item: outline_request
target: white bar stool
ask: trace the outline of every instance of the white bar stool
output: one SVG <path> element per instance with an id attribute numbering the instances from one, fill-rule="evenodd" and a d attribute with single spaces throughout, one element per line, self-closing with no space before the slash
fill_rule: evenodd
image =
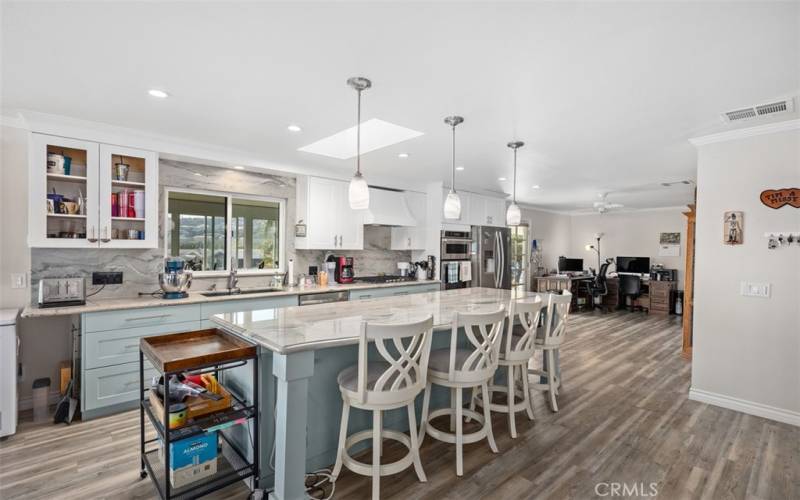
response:
<path id="1" fill-rule="evenodd" d="M 564 291 L 562 295 L 552 294 L 547 309 L 545 321 L 544 333 L 536 338 L 534 349 L 543 351 L 543 365 L 541 370 L 529 369 L 528 374 L 539 378 L 543 377 L 547 378 L 547 383 L 534 383 L 529 385 L 534 389 L 548 392 L 551 410 L 558 413 L 557 396 L 560 382 L 557 370 L 556 353 L 560 353 L 560 347 L 563 342 L 566 330 L 572 296 L 570 292 Z"/>
<path id="2" fill-rule="evenodd" d="M 422 321 L 400 324 L 362 323 L 359 342 L 358 364 L 342 370 L 337 378 L 343 401 L 341 424 L 336 463 L 332 475 L 332 481 L 336 480 L 343 465 L 355 473 L 372 477 L 372 499 L 378 499 L 380 491 L 380 476 L 395 474 L 404 470 L 413 464 L 420 481 L 427 481 L 420 459 L 414 401 L 416 397 L 425 388 L 432 335 L 433 317 L 429 316 Z M 382 429 L 382 411 L 407 406 L 409 425 L 409 435 L 396 431 Z M 372 429 L 347 435 L 350 406 L 374 412 Z M 409 453 L 399 460 L 389 464 L 380 464 L 383 438 L 399 441 L 409 449 Z M 355 460 L 347 451 L 357 443 L 372 438 L 372 465 Z M 378 355 L 370 356 L 377 361 L 369 360 L 368 344 L 370 340 L 374 342 Z"/>
<path id="3" fill-rule="evenodd" d="M 480 387 L 484 398 L 489 399 L 488 386 L 498 366 L 499 348 L 503 323 L 506 316 L 506 308 L 502 305 L 495 311 L 484 313 L 456 313 L 452 322 L 450 347 L 432 351 L 428 371 L 428 380 L 423 401 L 422 420 L 420 427 L 420 444 L 427 434 L 439 441 L 456 444 L 456 469 L 458 477 L 463 475 L 463 444 L 476 442 L 486 438 L 492 451 L 498 453 L 492 431 L 489 407 L 484 408 L 483 416 L 462 406 L 462 391 L 467 388 Z M 451 388 L 451 407 L 439 409 L 429 413 L 429 407 L 432 384 Z M 441 431 L 428 424 L 429 420 L 444 415 L 451 415 L 451 432 Z M 463 430 L 464 415 L 483 424 L 479 431 L 464 435 Z M 468 343 L 468 347 L 458 347 L 459 327 L 463 328 Z"/>
<path id="4" fill-rule="evenodd" d="M 548 305 L 538 296 L 531 301 L 511 301 L 509 308 L 508 321 L 501 345 L 498 365 L 507 367 L 507 386 L 491 385 L 488 390 L 490 399 L 493 392 L 503 392 L 507 394 L 507 404 L 494 403 L 489 399 L 489 407 L 491 411 L 507 413 L 509 418 L 509 428 L 511 437 L 516 439 L 515 413 L 521 411 L 526 411 L 529 419 L 534 420 L 533 409 L 527 375 L 527 366 L 534 353 L 534 347 L 541 311 Z M 473 389 L 473 396 L 470 409 L 474 409 L 476 403 L 482 407 L 485 406 L 483 397 Z M 522 383 L 522 391 L 517 389 L 516 384 L 520 379 Z M 515 319 L 519 319 L 519 325 L 515 325 Z"/>

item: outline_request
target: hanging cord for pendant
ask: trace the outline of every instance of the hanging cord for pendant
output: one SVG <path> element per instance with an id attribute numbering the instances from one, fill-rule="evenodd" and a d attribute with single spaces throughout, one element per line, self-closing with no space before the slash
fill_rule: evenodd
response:
<path id="1" fill-rule="evenodd" d="M 455 123 L 452 126 L 452 157 L 451 180 L 451 189 L 454 193 L 456 192 L 455 187 L 455 154 L 456 150 L 455 141 Z"/>
<path id="2" fill-rule="evenodd" d="M 517 166 L 517 148 L 515 147 L 513 151 L 514 151 L 514 167 L 513 184 L 512 195 L 513 203 L 516 204 L 516 188 Z"/>
<path id="3" fill-rule="evenodd" d="M 360 88 L 356 90 L 358 94 L 357 113 L 357 171 L 356 175 L 361 177 L 360 164 L 360 134 L 361 112 L 361 97 L 362 91 Z"/>

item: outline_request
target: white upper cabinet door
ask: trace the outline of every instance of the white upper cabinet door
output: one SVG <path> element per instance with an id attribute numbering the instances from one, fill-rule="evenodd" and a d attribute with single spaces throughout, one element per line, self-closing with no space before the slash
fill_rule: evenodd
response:
<path id="1" fill-rule="evenodd" d="M 99 242 L 101 248 L 158 248 L 158 153 L 124 147 L 100 144 L 99 223 Z"/>
<path id="2" fill-rule="evenodd" d="M 98 246 L 99 231 L 98 218 L 98 162 L 99 146 L 96 142 L 83 141 L 35 133 L 31 133 L 29 144 L 29 176 L 28 241 L 30 247 L 77 248 L 94 248 Z"/>
<path id="3" fill-rule="evenodd" d="M 506 225 L 505 219 L 506 203 L 504 199 L 497 198 L 485 197 L 485 225 L 502 227 Z"/>
<path id="4" fill-rule="evenodd" d="M 344 250 L 363 250 L 363 212 L 350 209 L 349 202 L 349 183 L 336 181 L 339 186 L 337 190 L 337 195 L 338 199 L 335 225 L 337 229 L 338 239 L 338 245 L 336 248 Z"/>
<path id="5" fill-rule="evenodd" d="M 305 221 L 307 234 L 306 238 L 296 238 L 296 247 L 310 249 L 331 249 L 338 248 L 338 234 L 336 226 L 337 213 L 339 209 L 338 191 L 340 188 L 337 181 L 313 177 L 307 177 L 304 183 L 306 190 L 303 201 L 305 205 Z M 300 240 L 305 240 L 305 246 Z M 298 242 L 303 246 L 298 246 Z"/>

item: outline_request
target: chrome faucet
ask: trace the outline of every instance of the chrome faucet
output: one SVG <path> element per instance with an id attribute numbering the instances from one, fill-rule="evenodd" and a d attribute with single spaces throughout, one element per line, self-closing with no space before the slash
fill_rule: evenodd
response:
<path id="1" fill-rule="evenodd" d="M 235 255 L 231 258 L 230 269 L 227 281 L 227 287 L 229 291 L 239 290 L 238 289 L 237 264 Z"/>

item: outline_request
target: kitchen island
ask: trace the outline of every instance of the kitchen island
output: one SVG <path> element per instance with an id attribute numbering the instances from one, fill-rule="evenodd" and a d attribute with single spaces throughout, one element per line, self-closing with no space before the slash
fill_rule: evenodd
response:
<path id="1" fill-rule="evenodd" d="M 336 377 L 341 369 L 357 363 L 356 346 L 362 322 L 410 322 L 433 315 L 434 331 L 443 332 L 433 338 L 433 348 L 448 346 L 450 324 L 456 312 L 489 312 L 513 299 L 521 300 L 534 294 L 527 292 L 480 288 L 468 288 L 322 305 L 234 311 L 216 315 L 211 318 L 220 328 L 250 340 L 260 346 L 261 409 L 262 429 L 260 447 L 262 464 L 273 464 L 271 454 L 274 446 L 274 477 L 269 467 L 262 467 L 262 484 L 275 483 L 271 499 L 290 500 L 305 498 L 304 473 L 332 463 L 335 458 L 341 403 Z M 406 430 L 407 426 L 399 413 L 387 412 L 384 425 Z M 350 420 L 351 429 L 358 427 L 366 428 L 371 424 L 365 415 L 353 414 Z M 275 420 L 274 435 L 270 423 L 271 419 Z M 441 394 L 431 402 L 443 399 Z"/>

